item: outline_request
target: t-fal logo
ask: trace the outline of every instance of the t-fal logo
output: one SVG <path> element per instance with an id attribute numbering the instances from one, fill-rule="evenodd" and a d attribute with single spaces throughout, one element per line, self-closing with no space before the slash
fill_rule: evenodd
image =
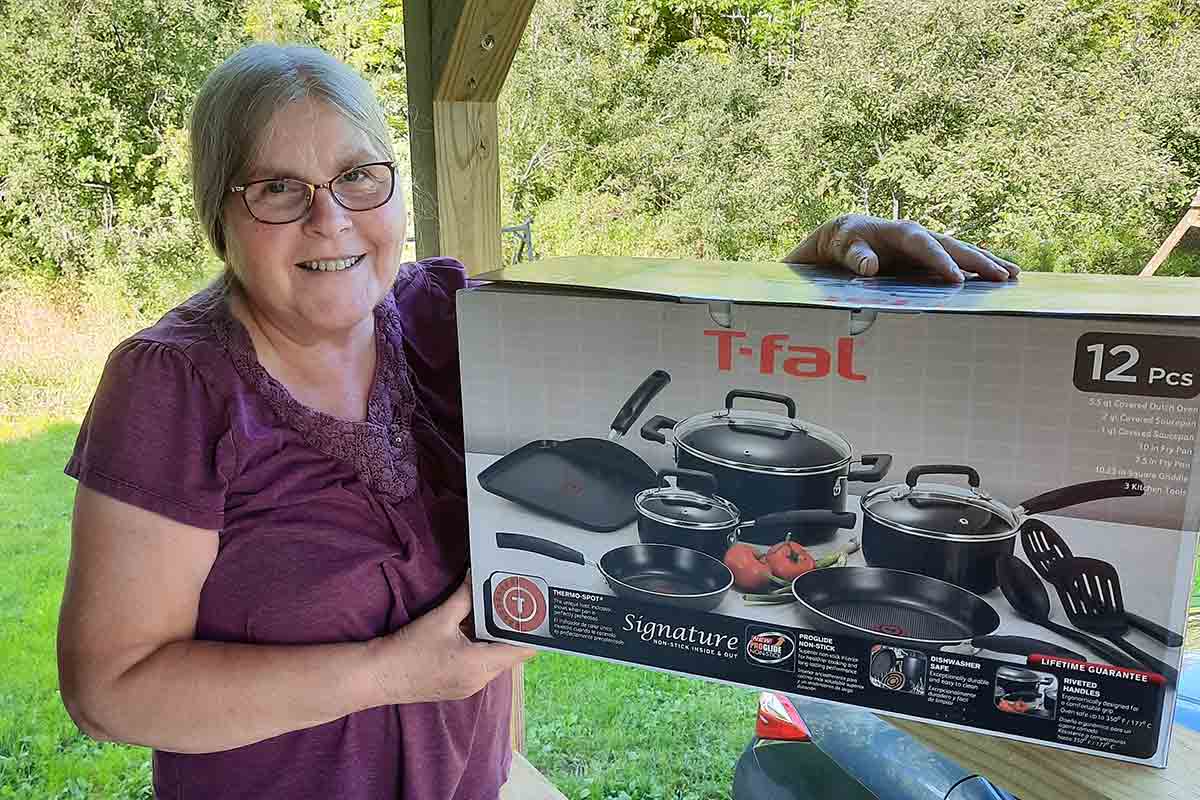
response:
<path id="1" fill-rule="evenodd" d="M 748 337 L 745 332 L 720 329 L 704 331 L 704 335 L 716 338 L 717 366 L 720 371 L 732 371 L 735 357 L 757 362 L 759 374 L 774 375 L 778 370 L 795 377 L 807 379 L 825 378 L 835 370 L 841 378 L 852 381 L 866 381 L 868 376 L 854 372 L 854 341 L 852 337 L 838 337 L 835 350 L 811 345 L 791 345 L 787 334 L 768 334 L 763 336 L 756 347 L 750 342 L 743 343 Z"/>

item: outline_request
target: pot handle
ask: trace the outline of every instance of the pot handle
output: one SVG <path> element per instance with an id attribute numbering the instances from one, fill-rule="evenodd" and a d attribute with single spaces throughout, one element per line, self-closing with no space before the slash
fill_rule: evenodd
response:
<path id="1" fill-rule="evenodd" d="M 612 422 L 611 429 L 622 435 L 626 434 L 629 429 L 645 409 L 652 399 L 660 393 L 671 381 L 670 374 L 662 370 L 655 370 L 643 381 L 626 401 Z"/>
<path id="2" fill-rule="evenodd" d="M 669 486 L 665 478 L 675 477 L 677 486 L 685 489 L 683 479 L 689 479 L 699 487 L 695 490 L 701 494 L 712 496 L 716 494 L 718 485 L 716 477 L 712 474 L 704 471 L 685 469 L 662 469 L 657 472 L 658 484 L 661 488 Z"/>
<path id="3" fill-rule="evenodd" d="M 732 390 L 726 394 L 725 409 L 732 410 L 734 400 L 739 397 L 744 398 L 755 399 L 782 404 L 787 408 L 789 418 L 795 419 L 797 411 L 795 402 L 789 397 L 772 393 L 750 390 Z"/>
<path id="4" fill-rule="evenodd" d="M 909 487 L 915 487 L 919 478 L 926 475 L 959 475 L 966 476 L 971 487 L 976 489 L 980 487 L 981 481 L 979 474 L 974 468 L 964 465 L 953 465 L 937 464 L 935 465 L 920 465 L 912 467 L 907 473 L 905 481 Z"/>
<path id="5" fill-rule="evenodd" d="M 666 444 L 666 436 L 662 431 L 674 428 L 679 423 L 675 420 L 661 415 L 655 415 L 644 424 L 641 429 L 641 437 L 646 440 L 662 444 Z"/>
<path id="6" fill-rule="evenodd" d="M 978 636 L 970 641 L 973 646 L 997 652 L 1026 656 L 1040 654 L 1081 661 L 1090 661 L 1087 657 L 1066 648 L 1040 640 L 1026 637 L 998 635 Z"/>
<path id="7" fill-rule="evenodd" d="M 584 554 L 571 548 L 549 540 L 522 534 L 503 532 L 496 532 L 496 545 L 502 549 L 511 549 L 524 551 L 546 556 L 559 560 L 583 565 L 587 563 Z"/>
<path id="8" fill-rule="evenodd" d="M 1102 480 L 1075 484 L 1046 492 L 1022 503 L 1018 510 L 1026 514 L 1032 514 L 1059 509 L 1100 499 L 1143 496 L 1145 487 L 1141 480 L 1130 478 Z"/>
<path id="9" fill-rule="evenodd" d="M 848 481 L 870 483 L 879 482 L 888 474 L 892 461 L 892 456 L 887 454 L 865 454 L 860 457 L 861 468 L 851 467 L 847 476 Z"/>
<path id="10" fill-rule="evenodd" d="M 771 513 L 748 522 L 738 527 L 766 527 L 804 525 L 833 525 L 839 528 L 853 528 L 857 522 L 857 515 L 852 512 L 842 512 L 820 509 L 802 509 Z"/>

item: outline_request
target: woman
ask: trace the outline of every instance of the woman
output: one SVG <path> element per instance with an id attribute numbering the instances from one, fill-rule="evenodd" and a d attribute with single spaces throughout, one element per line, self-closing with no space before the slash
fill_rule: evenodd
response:
<path id="1" fill-rule="evenodd" d="M 60 688 L 70 716 L 92 737 L 153 747 L 155 794 L 165 797 L 280 798 L 495 798 L 508 772 L 509 669 L 533 655 L 525 648 L 473 641 L 463 633 L 470 610 L 454 294 L 465 282 L 462 266 L 448 258 L 401 265 L 406 220 L 387 123 L 367 84 L 349 68 L 316 49 L 254 45 L 239 52 L 213 71 L 198 94 L 192 122 L 193 181 L 198 215 L 226 270 L 221 280 L 117 347 L 110 357 L 66 471 L 78 479 L 71 556 L 59 629 Z M 867 275 L 895 263 L 922 264 L 955 281 L 964 268 L 989 278 L 1009 278 L 1009 267 L 981 251 L 911 226 L 849 216 L 824 225 L 788 259 L 843 264 Z"/>

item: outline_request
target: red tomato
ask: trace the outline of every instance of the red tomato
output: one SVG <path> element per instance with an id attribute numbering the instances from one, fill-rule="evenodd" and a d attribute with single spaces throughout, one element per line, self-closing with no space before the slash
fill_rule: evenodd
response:
<path id="1" fill-rule="evenodd" d="M 778 577 L 785 580 L 791 580 L 813 569 L 815 565 L 815 561 L 805 548 L 796 542 L 785 541 L 774 545 L 769 549 L 766 558 L 768 564 L 773 574 Z"/>
<path id="2" fill-rule="evenodd" d="M 771 568 L 753 547 L 744 543 L 738 543 L 729 548 L 724 557 L 724 564 L 733 572 L 735 586 L 743 592 L 757 593 L 767 590 L 771 585 Z"/>
<path id="3" fill-rule="evenodd" d="M 1017 700 L 1012 701 L 1001 699 L 998 703 L 999 710 L 1009 713 L 1026 713 L 1029 709 L 1029 704 L 1023 701 Z"/>

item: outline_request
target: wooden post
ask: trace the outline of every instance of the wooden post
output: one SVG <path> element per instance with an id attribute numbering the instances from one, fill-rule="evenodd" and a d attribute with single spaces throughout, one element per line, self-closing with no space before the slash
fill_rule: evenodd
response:
<path id="1" fill-rule="evenodd" d="M 510 734 L 513 750 L 523 755 L 526 753 L 525 730 L 525 712 L 524 695 L 523 664 L 519 664 L 513 669 L 512 676 L 513 684 L 512 707 L 512 713 L 510 725 Z"/>
<path id="2" fill-rule="evenodd" d="M 1186 213 L 1141 272 L 1139 276 L 1152 276 L 1182 239 L 1191 227 L 1200 227 L 1200 191 L 1198 191 Z"/>
<path id="3" fill-rule="evenodd" d="M 461 260 L 472 276 L 502 266 L 498 142 L 496 100 L 507 76 L 535 0 L 404 0 L 405 51 L 417 258 L 445 255 Z M 514 669 L 511 735 L 514 751 L 525 752 L 523 668 Z"/>
<path id="4" fill-rule="evenodd" d="M 496 103 L 535 0 L 404 0 L 405 38 L 417 256 L 447 255 L 460 259 L 472 275 L 502 266 L 497 116 Z"/>

